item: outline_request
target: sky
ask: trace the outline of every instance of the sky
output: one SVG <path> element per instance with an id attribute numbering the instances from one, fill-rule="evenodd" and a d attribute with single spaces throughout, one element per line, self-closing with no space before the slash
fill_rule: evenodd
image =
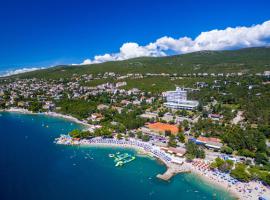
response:
<path id="1" fill-rule="evenodd" d="M 256 46 L 270 45 L 270 0 L 264 0 L 187 0 L 84 0 L 0 0 L 0 74 L 10 73 L 17 73 L 43 67 L 48 67 L 63 64 L 87 64 L 104 62 L 112 60 L 121 60 L 141 56 L 161 56 L 185 53 L 202 50 L 212 50 L 233 49 Z"/>

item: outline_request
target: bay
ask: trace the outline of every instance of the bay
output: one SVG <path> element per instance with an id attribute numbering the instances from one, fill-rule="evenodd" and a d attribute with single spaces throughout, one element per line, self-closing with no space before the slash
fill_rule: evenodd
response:
<path id="1" fill-rule="evenodd" d="M 63 119 L 40 115 L 30 115 L 15 113 L 2 112 L 0 115 L 0 137 L 1 141 L 0 150 L 0 194 L 1 200 L 12 200 L 23 199 L 32 200 L 37 199 L 41 200 L 45 199 L 56 200 L 63 199 L 67 200 L 71 199 L 82 200 L 91 199 L 95 200 L 116 199 L 121 200 L 146 199 L 160 200 L 199 199 L 234 199 L 227 192 L 206 183 L 194 175 L 190 174 L 181 174 L 176 176 L 169 182 L 164 182 L 157 179 L 156 175 L 165 171 L 166 167 L 156 160 L 145 157 L 138 156 L 135 151 L 130 149 L 112 148 L 86 147 L 56 145 L 53 140 L 61 134 L 65 134 L 70 131 L 81 126 Z M 126 152 L 137 156 L 136 160 L 122 167 L 115 167 L 112 158 L 107 157 L 109 153 Z"/>

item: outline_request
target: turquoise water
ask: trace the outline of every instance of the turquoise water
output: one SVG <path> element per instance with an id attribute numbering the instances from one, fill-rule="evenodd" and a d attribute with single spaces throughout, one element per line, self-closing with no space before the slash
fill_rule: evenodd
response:
<path id="1" fill-rule="evenodd" d="M 192 174 L 182 174 L 175 177 L 168 183 L 156 179 L 156 175 L 165 171 L 165 167 L 156 161 L 145 157 L 139 157 L 134 161 L 120 168 L 115 167 L 113 159 L 108 157 L 108 153 L 125 152 L 132 154 L 137 154 L 132 150 L 114 148 L 76 147 L 57 145 L 53 143 L 55 137 L 68 132 L 79 126 L 73 123 L 61 119 L 38 115 L 27 115 L 11 113 L 0 113 L 0 135 L 1 139 L 0 152 L 0 200 L 12 200 L 23 199 L 32 200 L 37 199 L 41 200 L 45 199 L 56 200 L 62 199 L 69 200 L 82 200 L 91 199 L 96 200 L 115 199 L 142 200 L 151 199 L 155 200 L 194 199 L 233 199 L 227 193 L 203 182 Z"/>

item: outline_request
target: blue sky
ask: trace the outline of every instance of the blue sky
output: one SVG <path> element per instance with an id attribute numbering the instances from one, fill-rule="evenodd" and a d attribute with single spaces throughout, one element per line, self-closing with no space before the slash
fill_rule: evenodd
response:
<path id="1" fill-rule="evenodd" d="M 12 69 L 25 67 L 48 66 L 62 64 L 82 63 L 86 59 L 94 60 L 94 56 L 114 53 L 118 54 L 112 59 L 121 59 L 123 56 L 118 55 L 119 49 L 123 44 L 130 42 L 134 42 L 140 46 L 127 47 L 131 50 L 143 47 L 156 40 L 165 36 L 176 39 L 186 36 L 193 40 L 199 35 L 204 32 L 216 29 L 223 30 L 229 27 L 245 26 L 249 27 L 253 25 L 260 24 L 270 20 L 270 2 L 266 0 L 247 1 L 241 0 L 203 0 L 132 0 L 75 0 L 0 0 L 0 71 L 4 71 Z M 151 52 L 147 55 L 159 56 L 171 50 L 167 45 L 162 52 Z M 186 51 L 179 47 L 172 48 L 172 53 L 183 53 Z M 144 49 L 138 49 L 142 51 L 135 55 L 143 55 Z M 187 52 L 193 51 L 197 49 L 189 48 Z M 251 42 L 251 46 L 258 43 Z M 124 56 L 126 59 L 130 56 Z M 165 44 L 168 45 L 167 39 Z M 146 51 L 149 52 L 148 46 Z"/>

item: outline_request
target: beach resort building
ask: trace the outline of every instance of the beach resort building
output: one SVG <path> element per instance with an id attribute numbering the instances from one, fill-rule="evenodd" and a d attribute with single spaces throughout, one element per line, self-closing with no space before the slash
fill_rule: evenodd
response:
<path id="1" fill-rule="evenodd" d="M 222 141 L 218 138 L 210 137 L 206 137 L 200 136 L 196 139 L 190 139 L 193 141 L 197 144 L 202 145 L 203 145 L 208 148 L 213 149 L 220 150 L 223 145 L 221 142 Z"/>
<path id="2" fill-rule="evenodd" d="M 195 109 L 199 104 L 199 101 L 187 100 L 187 91 L 182 89 L 182 88 L 177 87 L 175 91 L 168 91 L 164 93 L 163 92 L 163 96 L 166 100 L 166 102 L 164 104 L 166 107 L 174 109 L 191 110 Z"/>

